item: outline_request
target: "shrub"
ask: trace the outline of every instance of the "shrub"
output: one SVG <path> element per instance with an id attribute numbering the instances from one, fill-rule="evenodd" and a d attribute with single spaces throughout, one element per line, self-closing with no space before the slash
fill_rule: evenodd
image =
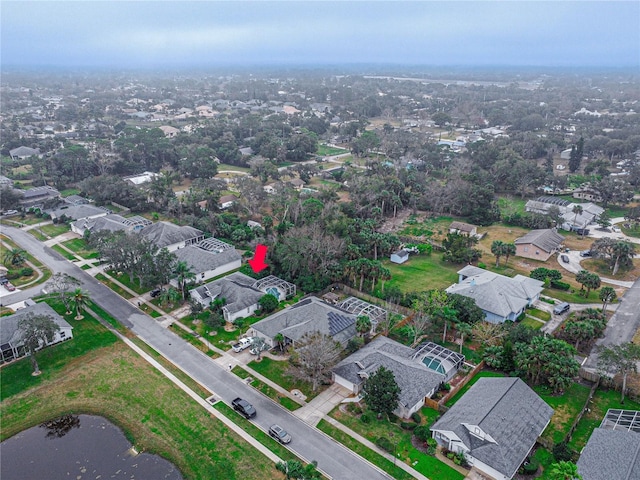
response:
<path id="1" fill-rule="evenodd" d="M 435 455 L 437 448 L 437 442 L 434 438 L 430 438 L 426 440 L 427 448 L 427 454 L 431 455 Z"/>
<path id="2" fill-rule="evenodd" d="M 399 421 L 399 417 L 396 415 L 392 413 L 388 415 L 388 418 L 391 423 L 396 423 Z"/>
<path id="3" fill-rule="evenodd" d="M 412 420 L 418 424 L 421 424 L 422 422 L 422 418 L 419 412 L 414 412 L 411 416 Z"/>
<path id="4" fill-rule="evenodd" d="M 348 412 L 354 415 L 358 415 L 362 414 L 362 409 L 358 404 L 354 403 L 349 403 L 346 408 Z"/>
<path id="5" fill-rule="evenodd" d="M 550 285 L 551 287 L 559 290 L 568 291 L 571 287 L 569 284 L 558 280 L 554 281 L 551 281 Z"/>
<path id="6" fill-rule="evenodd" d="M 413 433 L 418 439 L 424 442 L 428 441 L 431 437 L 431 432 L 429 428 L 425 425 L 419 425 L 414 428 Z"/>
<path id="7" fill-rule="evenodd" d="M 535 458 L 532 457 L 522 465 L 522 473 L 524 474 L 531 475 L 537 472 L 537 471 L 539 467 L 539 461 Z"/>
<path id="8" fill-rule="evenodd" d="M 20 270 L 20 275 L 26 277 L 33 275 L 34 271 L 32 268 L 28 267 L 25 267 Z"/>
<path id="9" fill-rule="evenodd" d="M 374 418 L 373 414 L 370 412 L 365 412 L 361 414 L 360 419 L 363 423 L 367 424 L 371 423 L 371 422 Z"/>
<path id="10" fill-rule="evenodd" d="M 485 264 L 481 262 L 480 262 L 477 264 L 478 268 L 486 269 L 486 264 Z"/>
<path id="11" fill-rule="evenodd" d="M 400 425 L 402 429 L 407 430 L 413 430 L 415 427 L 416 429 L 416 424 L 412 422 L 401 422 Z"/>
<path id="12" fill-rule="evenodd" d="M 564 461 L 574 461 L 574 453 L 570 447 L 568 446 L 566 442 L 561 442 L 556 444 L 555 444 L 552 450 L 553 455 L 555 459 L 559 462 Z"/>
<path id="13" fill-rule="evenodd" d="M 378 447 L 387 452 L 392 453 L 394 452 L 394 446 L 391 442 L 387 437 L 379 437 L 375 442 Z"/>

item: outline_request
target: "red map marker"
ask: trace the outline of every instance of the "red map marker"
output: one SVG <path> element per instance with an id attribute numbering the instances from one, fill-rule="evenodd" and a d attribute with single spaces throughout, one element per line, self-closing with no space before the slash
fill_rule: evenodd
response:
<path id="1" fill-rule="evenodd" d="M 255 273 L 260 272 L 268 266 L 264 261 L 266 256 L 267 250 L 267 246 L 259 244 L 256 248 L 253 259 L 250 259 L 248 262 L 251 267 Z"/>

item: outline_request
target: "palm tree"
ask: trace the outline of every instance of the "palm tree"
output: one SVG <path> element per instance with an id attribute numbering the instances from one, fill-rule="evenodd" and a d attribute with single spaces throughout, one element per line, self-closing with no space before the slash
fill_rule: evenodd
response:
<path id="1" fill-rule="evenodd" d="M 278 333 L 274 336 L 274 340 L 277 344 L 280 351 L 281 352 L 283 351 L 283 347 L 285 343 L 285 338 L 283 334 L 282 333 Z"/>
<path id="2" fill-rule="evenodd" d="M 473 331 L 473 325 L 465 322 L 459 322 L 456 327 L 461 336 L 460 348 L 459 352 L 462 354 L 462 350 L 465 336 L 471 336 Z"/>
<path id="3" fill-rule="evenodd" d="M 178 261 L 174 270 L 174 274 L 177 276 L 179 288 L 182 294 L 183 301 L 186 299 L 186 290 L 187 282 L 195 278 L 195 274 L 192 270 L 190 266 L 184 261 Z"/>
<path id="4" fill-rule="evenodd" d="M 496 267 L 500 266 L 499 265 L 499 260 L 502 255 L 504 255 L 504 242 L 500 240 L 494 240 L 491 245 L 491 253 L 495 255 L 496 259 Z"/>
<path id="5" fill-rule="evenodd" d="M 21 265 L 25 262 L 26 258 L 26 251 L 22 249 L 18 248 L 14 248 L 10 250 L 7 250 L 3 258 L 3 263 L 8 266 L 17 266 Z"/>
<path id="6" fill-rule="evenodd" d="M 507 264 L 509 259 L 511 255 L 515 255 L 516 251 L 516 247 L 514 243 L 505 243 L 503 248 L 503 252 L 505 256 L 505 264 Z"/>
<path id="7" fill-rule="evenodd" d="M 85 291 L 80 288 L 76 288 L 72 296 L 71 302 L 74 306 L 76 313 L 75 320 L 80 320 L 84 318 L 81 314 L 81 311 L 85 309 L 90 299 L 88 292 Z"/>
<path id="8" fill-rule="evenodd" d="M 584 284 L 587 288 L 586 295 L 585 293 L 585 298 L 588 298 L 590 293 L 591 289 L 598 289 L 601 285 L 601 280 L 599 276 L 597 274 L 593 273 L 589 273 L 586 279 L 586 283 Z"/>
<path id="9" fill-rule="evenodd" d="M 609 303 L 615 302 L 617 298 L 617 294 L 613 288 L 609 286 L 606 286 L 601 288 L 599 295 L 600 300 L 603 301 L 602 313 L 606 312 L 606 309 Z"/>
<path id="10" fill-rule="evenodd" d="M 574 227 L 575 225 L 577 220 L 577 216 L 582 214 L 583 213 L 583 209 L 581 205 L 574 205 L 572 209 L 572 213 L 574 213 Z"/>
<path id="11" fill-rule="evenodd" d="M 363 336 L 367 334 L 371 329 L 372 324 L 370 319 L 367 315 L 362 315 L 357 317 L 356 324 L 356 330 L 359 335 Z"/>
<path id="12" fill-rule="evenodd" d="M 631 243 L 627 242 L 617 242 L 613 245 L 612 250 L 613 250 L 612 255 L 615 259 L 615 262 L 613 268 L 612 275 L 616 276 L 621 263 L 624 265 L 632 264 L 632 260 L 634 256 L 635 252 L 635 245 Z"/>

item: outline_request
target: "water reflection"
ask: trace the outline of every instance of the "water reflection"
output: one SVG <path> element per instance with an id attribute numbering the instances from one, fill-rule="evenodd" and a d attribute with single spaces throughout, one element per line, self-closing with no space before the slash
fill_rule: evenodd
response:
<path id="1" fill-rule="evenodd" d="M 102 417 L 83 415 L 65 415 L 24 431 L 0 443 L 0 479 L 7 480 L 74 478 L 78 480 L 105 478 L 137 480 L 182 480 L 182 476 L 173 464 L 158 456 L 144 453 L 139 454 L 133 449 L 121 430 Z"/>

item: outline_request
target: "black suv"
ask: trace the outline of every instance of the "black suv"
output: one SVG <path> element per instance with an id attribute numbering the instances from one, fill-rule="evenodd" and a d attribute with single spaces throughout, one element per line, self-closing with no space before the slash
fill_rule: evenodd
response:
<path id="1" fill-rule="evenodd" d="M 254 407 L 247 401 L 238 397 L 232 401 L 233 408 L 246 418 L 248 419 L 252 418 L 256 416 L 256 411 Z"/>
<path id="2" fill-rule="evenodd" d="M 157 288 L 153 290 L 150 293 L 151 298 L 154 298 L 160 295 L 164 290 L 164 288 Z"/>

